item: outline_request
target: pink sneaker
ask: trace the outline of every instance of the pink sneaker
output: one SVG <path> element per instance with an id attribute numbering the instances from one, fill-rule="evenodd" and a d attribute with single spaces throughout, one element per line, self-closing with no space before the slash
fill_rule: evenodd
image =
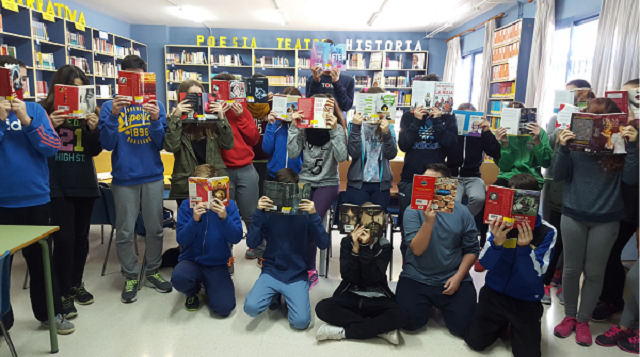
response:
<path id="1" fill-rule="evenodd" d="M 576 331 L 576 343 L 582 346 L 587 346 L 587 347 L 592 345 L 592 335 L 591 333 L 589 324 L 587 322 L 583 323 L 578 322 L 575 327 Z"/>
<path id="2" fill-rule="evenodd" d="M 316 286 L 319 280 L 319 275 L 317 270 L 315 269 L 308 271 L 309 291 L 314 287 Z"/>
<path id="3" fill-rule="evenodd" d="M 572 317 L 565 317 L 560 324 L 557 325 L 554 329 L 554 335 L 558 337 L 565 338 L 569 337 L 576 327 L 577 321 L 577 319 Z"/>

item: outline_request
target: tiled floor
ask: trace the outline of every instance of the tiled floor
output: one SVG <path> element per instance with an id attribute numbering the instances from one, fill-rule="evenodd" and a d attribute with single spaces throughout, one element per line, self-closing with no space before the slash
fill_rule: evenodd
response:
<path id="1" fill-rule="evenodd" d="M 349 341 L 316 343 L 315 334 L 322 322 L 314 319 L 314 327 L 302 332 L 291 330 L 283 311 L 265 313 L 253 320 L 243 312 L 243 301 L 261 271 L 254 262 L 243 259 L 245 247 L 243 242 L 234 249 L 238 257 L 234 279 L 236 289 L 237 307 L 228 319 L 211 317 L 206 306 L 195 312 L 188 312 L 183 308 L 184 296 L 176 292 L 161 294 L 144 287 L 135 303 L 126 305 L 120 302 L 120 294 L 124 282 L 120 274 L 116 254 L 113 246 L 106 277 L 100 275 L 107 244 L 100 245 L 100 226 L 91 228 L 91 249 L 84 276 L 87 289 L 95 295 L 95 303 L 88 306 L 78 306 L 79 315 L 75 320 L 76 332 L 68 336 L 59 336 L 61 356 L 169 357 L 174 356 L 316 356 L 379 356 L 401 351 L 404 356 L 473 356 L 480 355 L 467 348 L 463 341 L 449 334 L 436 312 L 426 328 L 414 333 L 403 333 L 400 347 L 395 347 L 380 339 L 363 342 Z M 48 334 L 33 317 L 27 290 L 21 290 L 26 266 L 21 255 L 13 263 L 12 300 L 16 321 L 11 333 L 19 356 L 50 356 Z M 595 345 L 588 348 L 578 346 L 573 337 L 562 340 L 552 336 L 553 327 L 562 319 L 563 310 L 554 298 L 554 303 L 546 309 L 543 319 L 542 352 L 544 356 L 628 356 L 617 348 L 606 348 Z M 320 282 L 311 292 L 312 308 L 320 300 L 331 295 L 339 283 L 338 256 L 331 258 L 331 267 L 328 279 L 321 278 Z M 510 341 L 499 340 L 491 349 L 481 355 L 510 356 Z M 176 246 L 174 231 L 165 230 L 165 248 Z M 394 281 L 401 269 L 399 248 L 394 250 Z M 601 333 L 608 328 L 608 324 L 592 323 L 592 333 Z M 478 289 L 484 283 L 484 275 L 473 272 L 473 278 Z M 11 356 L 5 343 L 0 348 L 0 356 Z M 339 250 L 339 235 L 333 234 L 334 252 Z M 163 270 L 164 277 L 170 278 L 171 270 Z M 395 290 L 395 281 L 390 286 Z"/>

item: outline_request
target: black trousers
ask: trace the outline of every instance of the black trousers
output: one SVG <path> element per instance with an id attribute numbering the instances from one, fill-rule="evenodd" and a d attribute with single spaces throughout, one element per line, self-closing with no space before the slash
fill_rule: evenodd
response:
<path id="1" fill-rule="evenodd" d="M 30 287 L 29 291 L 32 308 L 35 318 L 40 321 L 46 321 L 48 317 L 46 303 L 46 293 L 44 279 L 44 266 L 41 245 L 38 243 L 22 249 L 22 253 L 26 261 L 30 276 Z M 50 208 L 49 204 L 37 206 L 20 208 L 8 208 L 0 207 L 0 225 L 50 225 Z M 55 268 L 53 265 L 51 271 L 52 276 L 53 296 L 55 314 L 59 314 L 62 309 L 62 301 L 55 273 Z M 8 313 L 2 317 L 3 323 L 8 330 L 13 324 L 14 320 L 12 308 Z M 47 240 L 51 253 L 51 237 Z"/>
<path id="2" fill-rule="evenodd" d="M 530 302 L 516 299 L 499 293 L 485 285 L 480 291 L 479 300 L 477 308 L 465 339 L 470 348 L 479 351 L 484 350 L 493 344 L 505 331 L 511 324 L 512 344 L 512 352 L 515 357 L 541 357 L 541 319 L 544 310 L 541 302 Z"/>
<path id="3" fill-rule="evenodd" d="M 51 199 L 51 225 L 59 226 L 60 230 L 52 235 L 54 244 L 53 261 L 61 294 L 66 297 L 70 295 L 72 287 L 77 287 L 81 286 L 86 261 L 89 249 L 89 243 L 88 239 L 91 217 L 95 198 L 77 197 L 63 197 Z"/>
<path id="4" fill-rule="evenodd" d="M 549 210 L 549 223 L 556 229 L 557 235 L 555 247 L 553 255 L 548 268 L 543 278 L 544 285 L 549 285 L 555 273 L 556 268 L 559 260 L 563 253 L 563 244 L 561 231 L 560 224 L 562 213 L 554 210 Z M 624 275 L 623 277 L 623 285 L 624 283 Z"/>
<path id="5" fill-rule="evenodd" d="M 617 307 L 622 307 L 624 304 L 623 293 L 625 284 L 626 274 L 624 267 L 621 261 L 621 255 L 624 248 L 638 228 L 637 224 L 623 221 L 620 221 L 620 227 L 619 234 L 614 244 L 610 253 L 606 268 L 602 292 L 600 297 L 600 301 L 612 304 Z"/>
<path id="6" fill-rule="evenodd" d="M 348 292 L 341 295 L 325 299 L 319 302 L 316 306 L 316 313 L 318 318 L 330 324 L 344 328 L 347 339 L 363 340 L 373 338 L 380 334 L 398 329 L 404 326 L 409 320 L 408 312 L 402 308 L 391 299 L 384 297 L 372 298 L 364 297 Z"/>

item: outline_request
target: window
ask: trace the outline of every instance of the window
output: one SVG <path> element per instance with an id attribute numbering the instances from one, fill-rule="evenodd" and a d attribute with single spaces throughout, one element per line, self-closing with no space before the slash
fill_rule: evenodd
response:
<path id="1" fill-rule="evenodd" d="M 480 83 L 482 72 L 483 52 L 473 52 L 462 57 L 462 60 L 458 68 L 455 81 L 454 98 L 455 107 L 462 103 L 469 102 L 473 104 L 477 108 L 481 88 Z"/>

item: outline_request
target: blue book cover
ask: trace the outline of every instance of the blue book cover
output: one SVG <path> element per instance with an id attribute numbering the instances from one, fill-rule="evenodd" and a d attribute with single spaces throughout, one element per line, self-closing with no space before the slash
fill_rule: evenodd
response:
<path id="1" fill-rule="evenodd" d="M 482 132 L 480 124 L 484 118 L 484 114 L 481 112 L 461 111 L 455 110 L 453 112 L 456 118 L 457 123 L 458 127 L 458 135 L 468 136 L 473 137 L 480 137 Z"/>

